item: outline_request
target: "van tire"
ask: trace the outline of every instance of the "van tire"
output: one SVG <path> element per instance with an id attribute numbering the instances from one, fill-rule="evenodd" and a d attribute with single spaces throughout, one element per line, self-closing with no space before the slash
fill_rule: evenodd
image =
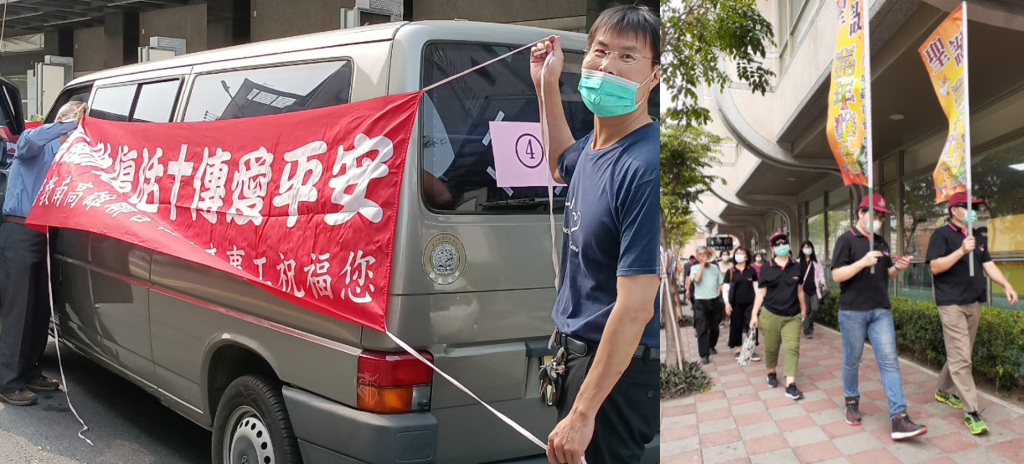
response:
<path id="1" fill-rule="evenodd" d="M 259 375 L 245 375 L 234 380 L 226 389 L 219 403 L 214 423 L 212 445 L 212 463 L 217 464 L 238 464 L 226 459 L 226 453 L 230 452 L 232 440 L 239 440 L 238 449 L 243 450 L 248 449 L 251 457 L 246 461 L 251 464 L 302 464 L 302 458 L 293 432 L 279 383 Z M 249 424 L 243 432 L 242 427 L 244 422 Z M 254 448 L 246 448 L 250 444 Z"/>

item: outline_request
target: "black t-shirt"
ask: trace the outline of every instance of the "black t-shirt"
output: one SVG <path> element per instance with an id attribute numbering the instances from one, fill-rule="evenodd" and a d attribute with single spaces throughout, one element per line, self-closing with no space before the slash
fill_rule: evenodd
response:
<path id="1" fill-rule="evenodd" d="M 978 234 L 975 229 L 976 248 L 974 252 L 975 266 L 975 274 L 973 278 L 969 275 L 969 255 L 964 255 L 948 271 L 934 275 L 935 303 L 940 306 L 959 305 L 964 305 L 987 302 L 987 284 L 982 264 L 992 261 L 986 238 Z M 937 228 L 931 236 L 926 256 L 926 263 L 930 265 L 932 261 L 949 255 L 959 249 L 966 236 L 966 231 L 949 222 L 946 226 Z"/>
<path id="2" fill-rule="evenodd" d="M 726 274 L 726 282 L 730 284 L 730 289 L 728 298 L 731 305 L 746 304 L 754 303 L 755 297 L 754 283 L 758 281 L 757 273 L 751 266 L 747 265 L 742 271 L 735 267 L 731 268 Z"/>
<path id="3" fill-rule="evenodd" d="M 875 266 L 875 273 L 872 275 L 870 268 L 865 268 L 848 280 L 840 283 L 840 293 L 839 310 L 865 311 L 875 309 L 891 309 L 888 293 L 888 271 L 893 265 L 888 244 L 879 234 L 874 235 L 874 250 L 882 253 Z M 839 237 L 835 244 L 831 266 L 833 270 L 847 266 L 858 261 L 867 255 L 869 247 L 869 238 L 854 228 Z"/>
<path id="4" fill-rule="evenodd" d="M 803 290 L 806 295 L 816 295 L 817 293 L 814 273 L 814 269 L 808 270 L 810 263 L 810 258 L 805 257 L 801 261 L 801 275 Z"/>
<path id="5" fill-rule="evenodd" d="M 767 288 L 763 303 L 766 310 L 778 316 L 791 317 L 800 314 L 800 307 L 798 293 L 800 286 L 800 265 L 791 259 L 790 259 L 784 269 L 773 259 L 762 266 L 759 279 L 759 288 Z"/>

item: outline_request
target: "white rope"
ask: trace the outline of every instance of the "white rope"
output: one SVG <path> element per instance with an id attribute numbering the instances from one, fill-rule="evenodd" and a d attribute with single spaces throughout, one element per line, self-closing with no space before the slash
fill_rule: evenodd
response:
<path id="1" fill-rule="evenodd" d="M 475 394 L 466 387 L 426 359 L 410 346 L 389 331 L 384 332 L 397 344 L 409 353 L 425 364 L 429 366 L 436 372 L 486 408 L 500 419 L 534 444 L 547 451 L 547 447 L 546 443 L 540 440 L 520 425 L 482 400 Z"/>
<path id="2" fill-rule="evenodd" d="M 470 73 L 494 63 L 521 51 L 531 47 L 543 40 L 547 40 L 547 37 L 529 44 L 528 44 L 488 61 L 473 67 L 435 83 L 422 89 L 423 92 L 425 92 Z"/>
<path id="3" fill-rule="evenodd" d="M 545 94 L 545 80 L 547 67 L 554 55 L 553 51 L 547 55 L 542 67 L 541 76 L 541 89 L 540 93 L 541 105 L 541 123 L 543 150 L 543 155 L 546 166 L 550 169 L 550 152 L 549 127 L 547 113 Z M 553 266 L 555 274 L 555 282 L 556 296 L 559 289 L 559 275 L 560 271 L 556 245 L 556 232 L 555 221 L 553 211 L 554 206 L 553 199 L 553 175 L 549 172 L 547 176 L 547 188 L 549 200 L 549 218 L 551 241 L 551 249 Z"/>
<path id="4" fill-rule="evenodd" d="M 88 443 L 89 445 L 94 446 L 93 442 L 82 434 L 88 431 L 89 427 L 85 423 L 71 402 L 62 362 L 60 351 L 60 345 L 59 334 L 53 300 L 52 279 L 50 244 L 49 228 L 47 228 L 46 237 L 46 252 L 47 280 L 48 294 L 50 305 L 51 318 L 54 328 L 55 346 L 58 357 L 58 362 L 61 379 L 68 405 L 75 416 L 82 426 L 82 428 L 78 433 L 78 437 Z"/>

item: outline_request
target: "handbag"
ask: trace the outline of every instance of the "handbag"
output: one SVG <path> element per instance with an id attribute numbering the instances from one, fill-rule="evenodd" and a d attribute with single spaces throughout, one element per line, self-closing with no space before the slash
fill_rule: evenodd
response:
<path id="1" fill-rule="evenodd" d="M 757 332 L 756 330 L 750 330 L 742 346 L 739 358 L 737 360 L 738 365 L 746 366 L 750 364 L 751 359 L 756 342 Z"/>

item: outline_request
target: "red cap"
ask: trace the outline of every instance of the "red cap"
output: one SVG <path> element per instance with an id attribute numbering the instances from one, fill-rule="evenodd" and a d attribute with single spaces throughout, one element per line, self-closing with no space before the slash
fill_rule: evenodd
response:
<path id="1" fill-rule="evenodd" d="M 769 239 L 768 243 L 770 244 L 774 242 L 776 238 L 782 237 L 786 237 L 788 240 L 788 235 L 784 232 L 776 232 L 776 233 L 772 235 Z"/>
<path id="2" fill-rule="evenodd" d="M 885 200 L 881 195 L 876 194 L 872 196 L 865 196 L 860 204 L 860 208 L 872 208 L 876 211 L 882 212 L 886 214 L 892 214 L 892 212 L 887 209 L 887 204 Z"/>
<path id="3" fill-rule="evenodd" d="M 967 196 L 966 192 L 955 192 L 951 197 L 947 206 L 951 207 L 957 204 L 967 204 Z M 988 204 L 983 200 L 976 196 L 972 198 L 971 204 Z"/>

